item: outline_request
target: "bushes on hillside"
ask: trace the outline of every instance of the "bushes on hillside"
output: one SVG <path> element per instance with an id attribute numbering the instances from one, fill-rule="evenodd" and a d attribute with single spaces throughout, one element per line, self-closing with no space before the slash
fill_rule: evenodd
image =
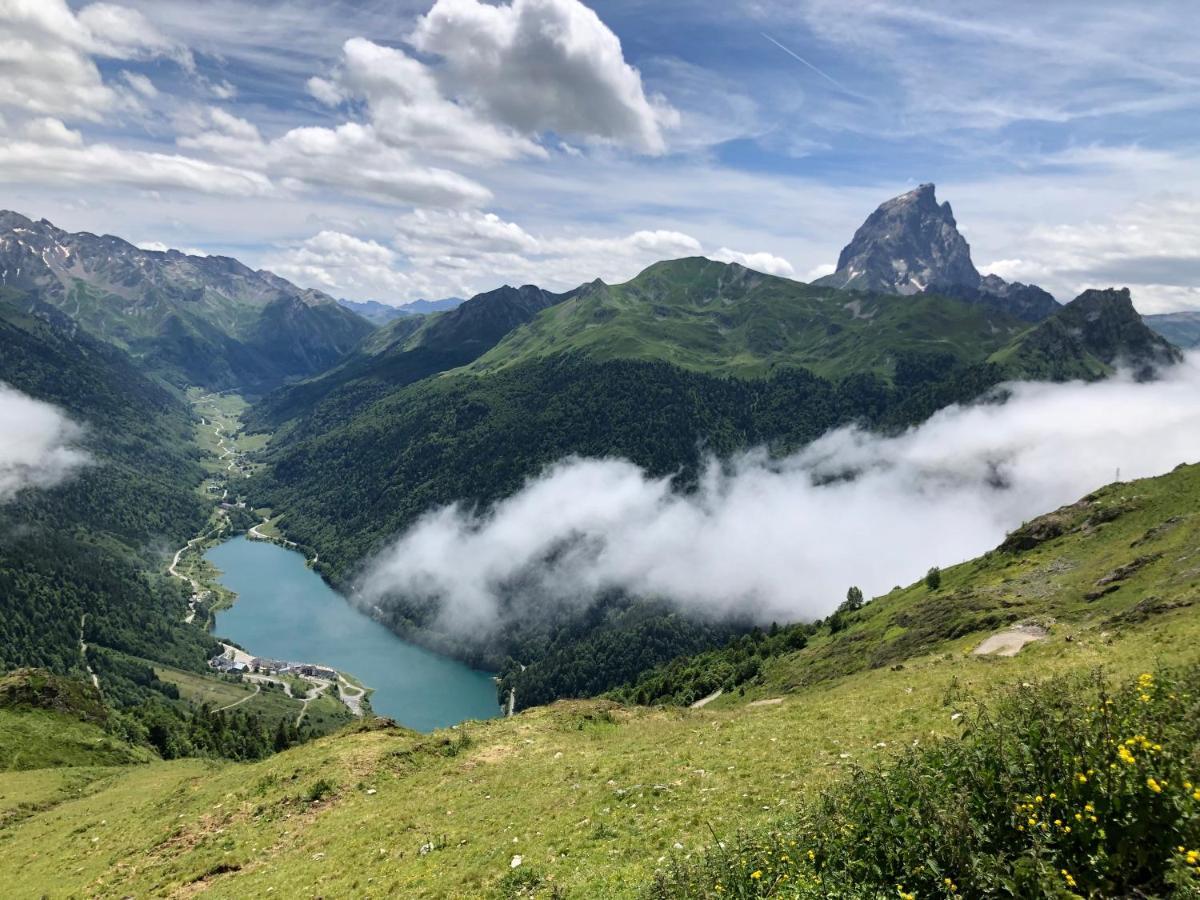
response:
<path id="1" fill-rule="evenodd" d="M 696 860 L 676 860 L 647 891 L 656 900 L 689 896 L 895 898 L 1200 896 L 1200 665 L 1177 673 L 1147 674 L 1112 691 L 1101 677 L 1020 689 L 966 719 L 962 737 L 906 753 L 889 768 L 860 772 L 825 794 L 796 818 L 767 833 L 742 835 L 717 844 Z"/>

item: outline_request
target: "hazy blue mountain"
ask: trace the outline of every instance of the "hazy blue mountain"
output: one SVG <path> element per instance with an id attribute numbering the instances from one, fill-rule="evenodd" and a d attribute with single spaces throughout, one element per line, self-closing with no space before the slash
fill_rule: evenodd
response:
<path id="1" fill-rule="evenodd" d="M 1174 313 L 1144 316 L 1144 320 L 1149 327 L 1179 347 L 1188 349 L 1200 346 L 1200 311 L 1191 310 Z"/>
<path id="2" fill-rule="evenodd" d="M 407 304 L 397 305 L 389 304 L 374 300 L 360 301 L 345 299 L 338 299 L 339 304 L 377 325 L 382 325 L 399 318 L 417 315 L 424 315 L 453 309 L 465 302 L 463 298 L 452 297 L 436 300 L 420 299 Z"/>

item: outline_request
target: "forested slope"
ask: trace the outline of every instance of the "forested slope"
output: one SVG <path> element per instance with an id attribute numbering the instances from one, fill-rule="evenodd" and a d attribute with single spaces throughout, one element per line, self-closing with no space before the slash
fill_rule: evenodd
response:
<path id="1" fill-rule="evenodd" d="M 124 353 L 87 335 L 57 311 L 9 296 L 0 299 L 0 379 L 34 398 L 55 404 L 85 429 L 82 443 L 92 462 L 57 488 L 24 491 L 0 510 L 0 668 L 35 665 L 61 672 L 82 671 L 80 632 L 88 643 L 147 657 L 194 665 L 201 664 L 212 642 L 199 631 L 182 625 L 187 601 L 178 582 L 146 573 L 160 568 L 168 549 L 183 543 L 199 529 L 208 514 L 195 491 L 202 475 L 191 439 L 192 415 L 180 398 L 144 377 Z"/>

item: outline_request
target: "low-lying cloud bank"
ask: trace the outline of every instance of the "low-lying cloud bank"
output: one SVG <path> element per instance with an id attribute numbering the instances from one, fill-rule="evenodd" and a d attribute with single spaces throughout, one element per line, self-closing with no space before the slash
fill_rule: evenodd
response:
<path id="1" fill-rule="evenodd" d="M 28 488 L 48 488 L 60 484 L 89 462 L 89 455 L 77 445 L 84 431 L 55 406 L 35 399 L 5 384 L 0 383 L 0 503 L 10 502 L 21 490 Z"/>
<path id="2" fill-rule="evenodd" d="M 771 460 L 761 451 L 710 465 L 698 491 L 684 495 L 673 491 L 669 479 L 653 479 L 627 460 L 568 459 L 555 465 L 515 495 L 480 514 L 453 505 L 428 514 L 374 561 L 363 581 L 359 599 L 372 605 L 399 596 L 433 599 L 442 604 L 441 627 L 463 634 L 495 626 L 504 597 L 585 602 L 610 589 L 666 598 L 696 612 L 749 611 L 763 620 L 793 621 L 825 616 L 843 599 L 848 585 L 859 584 L 870 597 L 919 578 L 930 566 L 954 564 L 993 548 L 1021 522 L 1070 502 L 1108 482 L 1160 474 L 1200 458 L 1200 355 L 1193 355 L 1160 381 L 1144 385 L 1123 378 L 1092 384 L 1010 384 L 1008 402 L 949 408 L 901 436 L 880 437 L 856 428 L 840 428 L 787 459 Z"/>

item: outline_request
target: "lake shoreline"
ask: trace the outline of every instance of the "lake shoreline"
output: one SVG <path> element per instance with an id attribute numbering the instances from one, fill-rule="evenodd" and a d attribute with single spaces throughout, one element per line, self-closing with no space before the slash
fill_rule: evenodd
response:
<path id="1" fill-rule="evenodd" d="M 205 551 L 204 559 L 220 572 L 217 582 L 237 596 L 237 602 L 214 613 L 213 631 L 242 647 L 253 647 L 258 657 L 282 660 L 320 660 L 320 665 L 344 674 L 350 672 L 349 684 L 372 687 L 372 711 L 419 731 L 428 731 L 473 719 L 495 718 L 501 714 L 493 673 L 476 670 L 448 656 L 402 638 L 337 592 L 298 550 L 289 549 L 272 540 L 254 539 L 243 533 Z"/>

